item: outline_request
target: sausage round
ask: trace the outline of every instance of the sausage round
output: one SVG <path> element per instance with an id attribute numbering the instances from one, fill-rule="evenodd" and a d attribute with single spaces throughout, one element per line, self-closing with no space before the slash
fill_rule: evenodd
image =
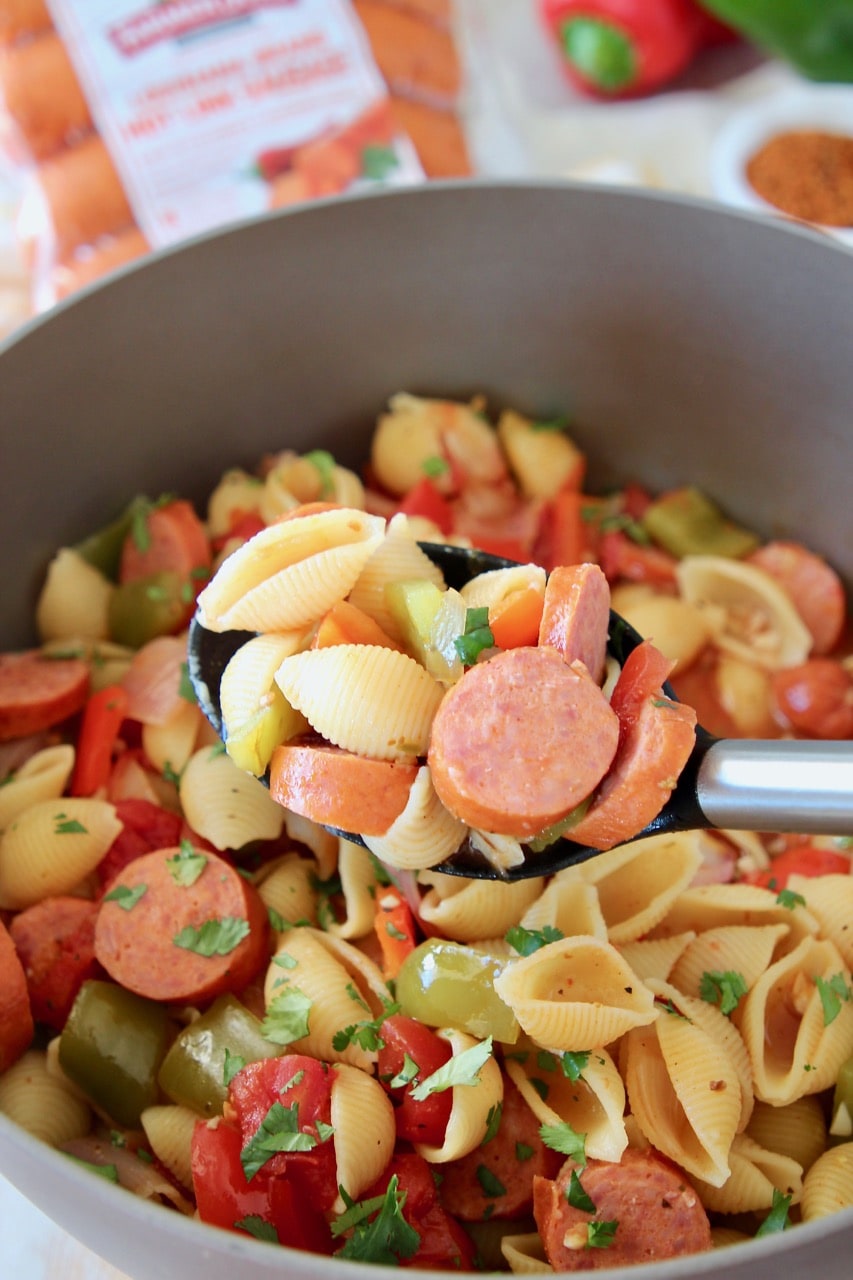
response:
<path id="1" fill-rule="evenodd" d="M 700 1199 L 681 1170 L 653 1149 L 627 1149 L 618 1163 L 590 1160 L 582 1170 L 571 1160 L 566 1162 L 555 1181 L 537 1177 L 534 1184 L 534 1215 L 548 1260 L 556 1271 L 585 1271 L 651 1262 L 705 1251 L 711 1248 L 710 1222 Z M 589 1223 L 616 1223 L 613 1239 L 607 1247 L 589 1247 Z M 567 1198 L 573 1172 L 577 1172 L 582 1188 L 594 1206 L 594 1212 L 574 1207 Z"/>
<path id="2" fill-rule="evenodd" d="M 582 663 L 567 664 L 553 647 L 511 649 L 469 669 L 444 698 L 433 721 L 428 759 L 435 791 L 452 814 L 473 828 L 522 838 L 534 836 L 564 817 L 594 790 L 608 769 L 616 751 L 619 733 L 618 718 Z"/>
<path id="3" fill-rule="evenodd" d="M 34 1028 L 25 973 L 13 941 L 5 926 L 0 922 L 0 1008 L 0 1074 L 12 1065 L 28 1048 L 33 1038 Z"/>
<path id="4" fill-rule="evenodd" d="M 39 650 L 0 654 L 0 741 L 6 741 L 35 733 L 59 723 L 81 709 L 86 701 L 89 685 L 89 674 L 87 664 L 78 658 L 56 659 L 42 657 Z"/>
<path id="5" fill-rule="evenodd" d="M 34 1019 L 61 1032 L 80 987 L 86 979 L 104 976 L 94 957 L 94 933 L 98 907 L 94 902 L 74 896 L 58 896 L 44 899 L 16 915 L 10 923 L 9 930 L 25 971 Z"/>
<path id="6" fill-rule="evenodd" d="M 610 588 L 604 573 L 596 563 L 583 563 L 576 565 L 555 567 L 550 573 L 546 585 L 543 614 L 540 626 L 538 643 L 556 648 L 567 662 L 582 661 L 597 684 L 604 677 L 610 606 Z"/>
<path id="7" fill-rule="evenodd" d="M 296 743 L 281 745 L 274 750 L 270 766 L 270 795 L 282 806 L 321 825 L 369 836 L 383 836 L 405 807 L 418 770 L 417 763 L 380 760 L 360 756 L 331 746 Z"/>
<path id="8" fill-rule="evenodd" d="M 225 992 L 239 992 L 257 973 L 268 956 L 268 913 L 256 890 L 224 859 L 210 852 L 198 855 L 206 859 L 201 875 L 190 884 L 177 873 L 178 847 L 151 852 L 128 864 L 116 878 L 108 895 L 101 902 L 95 929 L 95 955 L 112 979 L 135 993 L 156 1001 L 202 1002 Z"/>

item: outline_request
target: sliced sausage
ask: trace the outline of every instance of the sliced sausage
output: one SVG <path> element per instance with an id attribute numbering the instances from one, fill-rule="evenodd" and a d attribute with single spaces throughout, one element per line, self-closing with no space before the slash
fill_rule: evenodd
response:
<path id="1" fill-rule="evenodd" d="M 86 663 L 77 658 L 57 659 L 43 657 L 38 649 L 0 655 L 0 742 L 36 733 L 61 722 L 82 709 L 87 699 L 89 684 L 89 672 Z"/>
<path id="2" fill-rule="evenodd" d="M 497 1131 L 487 1142 L 464 1157 L 441 1166 L 442 1179 L 439 1188 L 439 1195 L 444 1207 L 462 1221 L 481 1221 L 487 1218 L 514 1219 L 527 1215 L 532 1210 L 534 1177 L 555 1178 L 563 1162 L 562 1156 L 545 1146 L 540 1135 L 540 1124 L 516 1086 L 505 1076 L 501 1115 Z"/>
<path id="3" fill-rule="evenodd" d="M 708 1217 L 693 1187 L 679 1168 L 652 1149 L 627 1149 L 618 1163 L 590 1160 L 582 1170 L 569 1159 L 554 1182 L 538 1177 L 534 1185 L 534 1214 L 547 1258 L 555 1271 L 581 1271 L 613 1268 L 699 1253 L 712 1248 Z M 589 1247 L 589 1223 L 615 1223 L 615 1231 L 607 1247 Z M 573 1172 L 577 1173 L 580 1184 L 594 1206 L 594 1212 L 574 1207 L 567 1198 Z"/>
<path id="4" fill-rule="evenodd" d="M 406 806 L 411 787 L 418 773 L 418 763 L 380 760 L 361 756 L 331 746 L 289 742 L 276 748 L 270 762 L 270 794 L 282 806 L 321 825 L 369 836 L 384 835 Z"/>
<path id="5" fill-rule="evenodd" d="M 788 541 L 772 541 L 754 551 L 746 560 L 773 577 L 787 592 L 813 638 L 813 652 L 820 655 L 829 653 L 839 641 L 846 618 L 846 604 L 844 587 L 837 573 L 820 557 L 797 543 Z"/>
<path id="6" fill-rule="evenodd" d="M 569 566 L 558 566 L 550 572 L 546 586 L 544 608 L 539 633 L 539 644 L 553 646 L 569 664 L 577 659 L 583 662 L 596 683 L 601 683 L 604 673 L 609 624 L 610 588 L 604 573 L 597 564 L 585 563 Z"/>
<path id="7" fill-rule="evenodd" d="M 189 877 L 177 875 L 179 846 L 146 854 L 125 867 L 100 905 L 95 932 L 95 955 L 116 983 L 152 1000 L 187 1002 L 205 1001 L 225 992 L 239 992 L 256 975 L 268 956 L 268 913 L 256 890 L 224 859 L 212 853 L 202 854 L 206 861 L 199 877 L 188 884 Z"/>
<path id="8" fill-rule="evenodd" d="M 21 912 L 11 920 L 9 931 L 24 967 L 34 1020 L 58 1030 L 63 1028 L 80 987 L 88 979 L 103 976 L 94 954 L 94 936 L 98 905 L 88 900 L 70 896 L 60 896 L 45 899 Z"/>
<path id="9" fill-rule="evenodd" d="M 34 1027 L 25 972 L 11 935 L 0 921 L 0 1074 L 12 1065 L 28 1048 L 33 1038 Z"/>
<path id="10" fill-rule="evenodd" d="M 602 784 L 589 810 L 571 830 L 571 839 L 604 851 L 637 835 L 659 812 L 668 799 L 694 746 L 696 715 L 691 707 L 662 698 L 651 697 L 646 700 L 620 746 L 612 769 Z"/>
<path id="11" fill-rule="evenodd" d="M 469 669 L 444 697 L 433 722 L 428 757 L 433 783 L 442 802 L 458 819 L 477 829 L 520 837 L 533 836 L 564 817 L 596 788 L 612 762 L 618 741 L 618 719 L 582 663 L 567 664 L 553 647 L 511 649 Z"/>

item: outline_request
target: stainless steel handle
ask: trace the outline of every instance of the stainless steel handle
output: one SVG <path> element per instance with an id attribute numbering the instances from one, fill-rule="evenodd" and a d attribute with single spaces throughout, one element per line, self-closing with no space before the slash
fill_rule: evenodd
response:
<path id="1" fill-rule="evenodd" d="M 747 830 L 791 832 L 853 836 L 853 741 L 748 740 L 727 739 L 714 742 L 707 750 L 696 774 L 696 796 L 703 812 L 713 826 Z"/>

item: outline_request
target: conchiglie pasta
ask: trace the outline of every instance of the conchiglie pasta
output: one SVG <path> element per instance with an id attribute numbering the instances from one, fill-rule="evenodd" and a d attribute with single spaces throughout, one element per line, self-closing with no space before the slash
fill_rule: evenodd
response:
<path id="1" fill-rule="evenodd" d="M 30 756 L 0 788 L 0 831 L 4 830 L 15 819 L 33 804 L 58 798 L 64 791 L 73 771 L 75 759 L 75 748 L 69 744 L 61 744 L 43 749 Z"/>
<path id="2" fill-rule="evenodd" d="M 623 1042 L 621 1060 L 631 1110 L 649 1142 L 692 1175 L 720 1187 L 729 1175 L 729 1150 L 741 1119 L 742 1101 L 739 1077 L 724 1047 L 704 1029 L 684 1016 L 675 1004 L 673 1012 L 665 1011 L 653 1026 L 631 1029 Z"/>
<path id="3" fill-rule="evenodd" d="M 285 830 L 288 838 L 294 843 L 304 845 L 316 859 L 318 879 L 322 881 L 330 878 L 335 873 L 338 863 L 339 839 L 320 825 L 289 810 L 284 810 Z"/>
<path id="4" fill-rule="evenodd" d="M 792 1158 L 764 1148 L 748 1135 L 743 1134 L 735 1136 L 729 1155 L 731 1174 L 721 1186 L 710 1185 L 699 1178 L 694 1178 L 694 1186 L 707 1211 L 728 1214 L 767 1211 L 773 1206 L 774 1191 L 790 1197 L 792 1203 L 797 1204 L 802 1196 L 803 1183 L 801 1166 Z"/>
<path id="5" fill-rule="evenodd" d="M 230 532 L 237 517 L 254 513 L 259 510 L 263 491 L 263 482 L 258 478 L 239 468 L 232 468 L 224 473 L 209 497 L 207 507 L 207 527 L 211 538 L 220 538 Z"/>
<path id="6" fill-rule="evenodd" d="M 379 889 L 375 867 L 371 859 L 365 855 L 364 848 L 342 838 L 339 845 L 338 870 L 343 900 L 343 919 L 331 921 L 325 926 L 330 933 L 344 940 L 363 938 L 373 930 L 377 909 L 377 896 Z"/>
<path id="7" fill-rule="evenodd" d="M 796 949 L 770 966 L 754 985 L 735 1014 L 751 1060 L 756 1097 L 776 1105 L 785 1105 L 804 1095 L 820 1092 L 834 1084 L 840 1066 L 853 1052 L 853 1001 L 849 996 L 851 977 L 836 947 L 831 942 L 805 938 Z M 823 999 L 829 999 L 833 982 L 847 990 L 847 998 L 836 997 L 837 1006 L 830 1017 Z"/>
<path id="8" fill-rule="evenodd" d="M 440 1147 L 424 1143 L 414 1143 L 415 1150 L 429 1162 L 440 1164 L 461 1158 L 480 1146 L 487 1133 L 491 1116 L 503 1099 L 503 1075 L 493 1056 L 489 1056 L 470 1084 L 453 1084 L 452 1089 L 452 1104 L 443 1142 Z M 436 1034 L 449 1044 L 454 1058 L 476 1047 L 478 1041 L 466 1033 L 454 1028 L 437 1029 Z"/>
<path id="9" fill-rule="evenodd" d="M 256 882 L 259 894 L 265 905 L 287 924 L 316 923 L 317 892 L 314 886 L 316 875 L 316 864 L 313 859 L 300 856 L 298 852 L 289 852 L 272 862 L 265 865 Z"/>
<path id="10" fill-rule="evenodd" d="M 706 930 L 686 946 L 671 972 L 671 982 L 687 995 L 699 996 L 704 974 L 733 972 L 741 976 L 748 991 L 772 961 L 779 943 L 788 935 L 788 926 L 781 922 L 777 924 L 757 925 L 725 925 Z"/>
<path id="11" fill-rule="evenodd" d="M 578 878 L 595 885 L 610 941 L 619 944 L 645 935 L 665 917 L 672 903 L 689 884 L 701 864 L 701 853 L 696 832 L 687 832 L 670 835 L 654 835 L 616 848 L 558 874 L 565 879 Z"/>
<path id="12" fill-rule="evenodd" d="M 188 824 L 217 849 L 238 848 L 253 840 L 278 838 L 284 822 L 284 811 L 272 799 L 259 780 L 239 769 L 221 749 L 203 748 L 193 754 L 182 772 L 179 787 L 181 804 Z"/>
<path id="13" fill-rule="evenodd" d="M 40 801 L 26 809 L 7 829 L 0 840 L 0 906 L 20 910 L 47 897 L 70 893 L 97 866 L 123 827 L 112 804 L 98 799 L 61 797 L 54 800 Z"/>
<path id="14" fill-rule="evenodd" d="M 332 950 L 332 941 L 315 928 L 294 928 L 284 934 L 267 970 L 264 993 L 268 1021 L 275 1021 L 282 1010 L 298 1007 L 305 1016 L 308 1030 L 287 1040 L 292 1052 L 303 1053 L 324 1061 L 344 1062 L 370 1072 L 377 1057 L 376 1050 L 365 1050 L 353 1039 L 341 1048 L 335 1045 L 336 1036 L 359 1023 L 375 1019 L 382 1010 L 382 1000 L 376 992 L 382 991 L 390 998 L 378 969 L 353 947 L 341 942 Z M 364 980 L 369 967 L 376 971 L 373 981 Z M 267 1030 L 268 1038 L 281 1042 L 272 1031 Z"/>
<path id="15" fill-rule="evenodd" d="M 601 912 L 596 887 L 580 880 L 561 880 L 559 876 L 554 876 L 526 910 L 520 921 L 521 926 L 530 930 L 540 930 L 547 926 L 557 929 L 566 936 L 586 935 L 607 941 L 607 928 Z"/>
<path id="16" fill-rule="evenodd" d="M 308 628 L 347 595 L 369 557 L 381 541 L 385 521 L 354 509 L 341 508 L 289 520 L 267 527 L 226 558 L 198 598 L 199 615 L 205 626 L 214 631 L 233 629 L 288 632 Z"/>
<path id="17" fill-rule="evenodd" d="M 149 761 L 160 774 L 169 771 L 179 775 L 195 750 L 203 719 L 201 711 L 195 703 L 183 702 L 164 724 L 145 724 L 142 728 L 142 747 Z"/>
<path id="18" fill-rule="evenodd" d="M 192 1191 L 193 1186 L 191 1153 L 193 1132 L 199 1117 L 197 1113 L 182 1105 L 154 1105 L 145 1109 L 140 1116 L 140 1122 L 154 1154 L 185 1189 Z"/>
<path id="19" fill-rule="evenodd" d="M 775 893 L 760 886 L 734 882 L 693 886 L 681 893 L 669 907 L 665 917 L 652 932 L 652 936 L 662 937 L 690 930 L 700 934 L 706 930 L 725 925 L 761 925 L 784 924 L 790 930 L 779 948 L 783 951 L 791 950 L 805 937 L 814 937 L 818 932 L 818 922 L 812 913 L 796 901 L 790 906 L 779 902 Z"/>
<path id="20" fill-rule="evenodd" d="M 853 1206 L 853 1143 L 848 1142 L 828 1149 L 812 1166 L 805 1177 L 801 1204 L 802 1221 L 812 1221 Z"/>
<path id="21" fill-rule="evenodd" d="M 512 1274 L 532 1274 L 553 1273 L 553 1269 L 546 1259 L 541 1238 L 537 1231 L 532 1233 L 502 1235 L 501 1252 Z"/>
<path id="22" fill-rule="evenodd" d="M 583 1051 L 592 1046 L 606 1045 L 634 1027 L 647 1025 L 658 1017 L 652 993 L 633 972 L 614 947 L 600 940 L 586 937 L 568 937 L 544 946 L 529 956 L 510 963 L 495 981 L 495 990 L 514 1013 L 523 1030 L 539 1043 L 561 1051 Z"/>
<path id="23" fill-rule="evenodd" d="M 426 755 L 431 724 L 443 695 L 442 687 L 415 660 L 402 653 L 380 646 L 344 644 L 300 653 L 284 660 L 275 679 L 290 704 L 298 708 L 316 731 L 333 744 L 362 755 L 387 761 Z"/>
<path id="24" fill-rule="evenodd" d="M 46 1143 L 56 1147 L 88 1133 L 91 1122 L 90 1109 L 68 1082 L 49 1070 L 46 1055 L 41 1051 L 33 1049 L 28 1051 L 0 1076 L 0 1111 L 25 1130 Z"/>
<path id="25" fill-rule="evenodd" d="M 766 1149 L 788 1156 L 796 1161 L 806 1172 L 826 1147 L 827 1128 L 822 1105 L 818 1097 L 807 1095 L 784 1106 L 776 1107 L 760 1101 L 756 1103 L 746 1131 L 747 1135 Z"/>
<path id="26" fill-rule="evenodd" d="M 103 640 L 109 637 L 109 604 L 114 588 L 111 582 L 76 551 L 69 547 L 60 550 L 51 562 L 36 606 L 36 623 L 39 635 L 43 641 L 67 638 Z"/>
<path id="27" fill-rule="evenodd" d="M 409 870 L 419 870 L 434 866 L 455 852 L 463 841 L 467 828 L 444 807 L 433 787 L 429 766 L 421 765 L 409 792 L 409 797 L 404 808 L 382 837 L 364 836 L 365 842 L 372 853 L 383 862 L 391 866 Z"/>
<path id="28" fill-rule="evenodd" d="M 643 637 L 649 638 L 666 657 L 677 664 L 677 669 L 680 674 L 697 659 L 713 634 L 713 628 L 707 614 L 694 605 L 678 597 L 651 592 L 624 597 L 621 591 L 614 597 L 613 606 Z"/>
<path id="29" fill-rule="evenodd" d="M 610 1055 L 600 1048 L 590 1050 L 579 1079 L 571 1079 L 563 1072 L 558 1059 L 547 1051 L 531 1048 L 526 1054 L 515 1051 L 506 1061 L 506 1071 L 541 1124 L 568 1123 L 574 1130 L 585 1134 L 585 1151 L 588 1158 L 618 1161 L 629 1142 L 624 1119 L 626 1097 L 624 1083 Z"/>
<path id="30" fill-rule="evenodd" d="M 500 872 L 504 872 L 514 867 L 521 866 L 525 860 L 525 852 L 520 842 L 511 836 L 471 828 L 468 834 L 470 844 L 473 849 L 482 854 L 491 865 Z"/>
<path id="31" fill-rule="evenodd" d="M 331 1119 L 336 1160 L 336 1185 L 343 1188 L 351 1199 L 356 1199 L 380 1177 L 393 1155 L 396 1138 L 396 1128 L 393 1108 L 387 1094 L 377 1079 L 356 1067 L 343 1063 L 335 1063 L 332 1069 L 334 1076 L 331 1091 Z M 339 1196 L 335 1208 L 342 1212 L 346 1202 Z"/>
<path id="32" fill-rule="evenodd" d="M 579 484 L 585 471 L 585 457 L 570 438 L 561 430 L 544 430 L 514 410 L 506 409 L 501 413 L 497 427 L 498 435 L 520 489 L 525 496 L 535 498 L 551 498 L 565 485 L 571 482 Z"/>
<path id="33" fill-rule="evenodd" d="M 533 588 L 544 599 L 546 580 L 545 569 L 533 563 L 488 571 L 478 575 L 462 585 L 461 594 L 467 608 L 487 607 L 492 608 L 501 603 L 513 594 Z"/>
<path id="34" fill-rule="evenodd" d="M 665 981 L 671 977 L 673 970 L 684 951 L 697 935 L 691 931 L 664 938 L 645 938 L 619 944 L 618 949 L 630 966 L 644 982 L 654 979 Z"/>
<path id="35" fill-rule="evenodd" d="M 226 666 L 220 682 L 219 699 L 226 751 L 241 769 L 262 777 L 268 766 L 275 746 L 306 730 L 308 721 L 287 702 L 275 682 L 275 674 L 284 659 L 304 648 L 306 639 L 304 632 L 293 632 L 286 635 L 268 634 L 254 636 L 238 649 Z"/>
<path id="36" fill-rule="evenodd" d="M 386 634 L 399 643 L 403 638 L 401 626 L 386 601 L 386 587 L 393 583 L 422 580 L 430 582 L 440 588 L 444 587 L 443 573 L 418 545 L 405 516 L 398 513 L 389 522 L 384 539 L 375 549 L 363 568 L 349 595 L 350 602 L 374 619 Z"/>
<path id="37" fill-rule="evenodd" d="M 833 874 L 816 877 L 789 875 L 787 887 L 804 898 L 808 909 L 818 920 L 821 936 L 834 942 L 848 968 L 853 968 L 853 874 Z"/>
<path id="38" fill-rule="evenodd" d="M 508 883 L 445 875 L 441 873 L 421 873 L 419 883 L 430 886 L 421 901 L 419 912 L 422 920 L 442 936 L 460 942 L 480 941 L 503 936 L 510 927 L 518 923 L 525 911 L 541 891 L 543 880 L 534 878 Z"/>

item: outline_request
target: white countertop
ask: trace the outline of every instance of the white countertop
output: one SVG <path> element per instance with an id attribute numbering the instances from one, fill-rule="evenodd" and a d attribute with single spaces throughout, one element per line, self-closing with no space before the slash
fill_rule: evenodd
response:
<path id="1" fill-rule="evenodd" d="M 570 92 L 533 20 L 531 0 L 458 0 L 461 38 L 470 67 L 470 141 L 478 172 L 492 176 L 571 177 L 594 181 L 635 183 L 698 196 L 712 196 L 711 155 L 716 135 L 735 111 L 804 86 L 787 68 L 727 51 L 685 88 L 633 103 L 602 106 L 578 99 Z M 0 1254 L 3 1275 L 20 1280 L 127 1280 L 122 1274 L 85 1249 L 47 1219 L 0 1176 Z M 14 244 L 14 184 L 0 167 L 0 337 L 13 330 L 28 314 L 26 283 Z"/>

